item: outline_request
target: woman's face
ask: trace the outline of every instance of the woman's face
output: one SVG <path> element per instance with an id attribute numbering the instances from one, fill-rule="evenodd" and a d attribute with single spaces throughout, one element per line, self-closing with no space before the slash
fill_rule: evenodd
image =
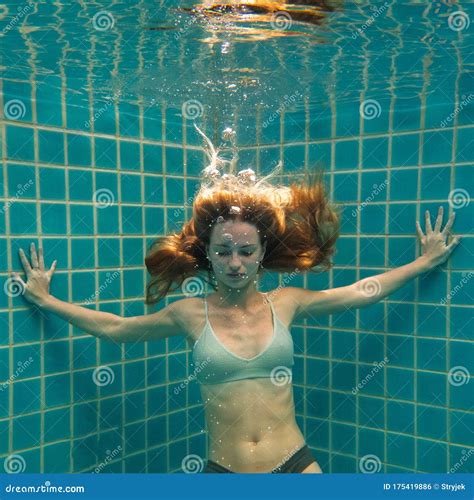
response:
<path id="1" fill-rule="evenodd" d="M 245 222 L 228 220 L 222 223 L 216 224 L 212 231 L 208 251 L 208 255 L 215 275 L 217 280 L 233 288 L 238 288 L 249 283 L 249 280 L 255 279 L 259 269 L 259 265 L 265 252 L 265 247 L 262 247 L 256 226 Z M 230 276 L 230 274 L 239 274 L 236 276 Z"/>

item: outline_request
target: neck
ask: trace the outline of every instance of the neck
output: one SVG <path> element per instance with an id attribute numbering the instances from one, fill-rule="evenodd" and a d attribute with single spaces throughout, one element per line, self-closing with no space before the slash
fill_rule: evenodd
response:
<path id="1" fill-rule="evenodd" d="M 218 288 L 214 295 L 216 298 L 217 304 L 222 307 L 232 307 L 244 309 L 250 309 L 257 301 L 262 300 L 258 297 L 262 293 L 257 291 L 254 281 L 252 279 L 246 286 L 239 288 L 233 288 L 218 281 Z"/>

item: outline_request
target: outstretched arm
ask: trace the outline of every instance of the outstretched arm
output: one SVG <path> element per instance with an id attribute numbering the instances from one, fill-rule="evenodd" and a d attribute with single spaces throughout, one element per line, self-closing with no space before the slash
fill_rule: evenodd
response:
<path id="1" fill-rule="evenodd" d="M 460 242 L 460 236 L 453 237 L 450 243 L 446 245 L 446 239 L 453 223 L 455 214 L 451 215 L 444 229 L 440 232 L 443 216 L 443 208 L 440 206 L 434 229 L 432 229 L 429 211 L 425 211 L 426 227 L 426 235 L 422 232 L 419 221 L 415 222 L 422 249 L 421 255 L 414 261 L 410 263 L 381 274 L 362 279 L 351 285 L 322 291 L 313 291 L 302 289 L 296 289 L 297 310 L 296 315 L 304 318 L 323 314 L 330 314 L 352 308 L 365 307 L 380 301 L 400 288 L 409 281 L 441 264 L 447 260 L 453 249 Z"/>

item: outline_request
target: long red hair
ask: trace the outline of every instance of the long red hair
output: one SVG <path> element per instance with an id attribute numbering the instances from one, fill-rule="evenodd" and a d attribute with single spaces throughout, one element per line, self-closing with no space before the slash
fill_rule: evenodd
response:
<path id="1" fill-rule="evenodd" d="M 154 304 L 167 295 L 174 283 L 174 290 L 178 289 L 186 279 L 203 273 L 202 279 L 213 287 L 210 264 L 206 257 L 206 247 L 210 242 L 211 232 L 215 223 L 230 220 L 236 220 L 254 224 L 259 232 L 262 244 L 266 241 L 266 250 L 262 265 L 265 270 L 283 272 L 298 270 L 319 272 L 332 268 L 331 256 L 335 253 L 335 244 L 339 235 L 340 221 L 339 207 L 330 203 L 327 197 L 321 171 L 304 174 L 305 178 L 301 183 L 293 183 L 288 187 L 271 185 L 267 180 L 272 174 L 258 182 L 249 183 L 247 179 L 227 174 L 218 179 L 213 179 L 212 185 L 203 184 L 194 201 L 192 218 L 183 225 L 180 232 L 158 237 L 149 248 L 144 262 L 152 277 L 147 287 L 146 304 Z"/>

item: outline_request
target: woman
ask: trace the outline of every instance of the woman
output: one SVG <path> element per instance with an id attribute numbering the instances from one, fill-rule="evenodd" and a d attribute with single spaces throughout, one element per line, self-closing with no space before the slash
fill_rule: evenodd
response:
<path id="1" fill-rule="evenodd" d="M 321 473 L 321 469 L 312 455 L 296 422 L 291 381 L 293 346 L 289 328 L 293 321 L 373 304 L 388 296 L 410 280 L 444 262 L 460 238 L 455 238 L 446 246 L 446 240 L 454 218 L 454 213 L 441 232 L 443 211 L 441 207 L 433 230 L 426 211 L 426 236 L 416 222 L 423 254 L 413 262 L 382 274 L 361 280 L 351 285 L 322 291 L 312 291 L 290 286 L 264 294 L 257 291 L 257 279 L 262 270 L 297 272 L 331 267 L 330 259 L 338 236 L 339 215 L 326 199 L 322 179 L 309 176 L 301 186 L 275 187 L 266 181 L 271 175 L 257 182 L 251 168 L 234 174 L 221 175 L 219 169 L 224 164 L 209 141 L 211 165 L 204 170 L 205 179 L 194 202 L 192 218 L 179 233 L 157 238 L 146 258 L 147 268 L 153 277 L 147 288 L 147 304 L 157 302 L 169 292 L 174 282 L 188 297 L 174 302 L 155 314 L 125 318 L 104 312 L 94 311 L 58 300 L 49 294 L 49 285 L 57 261 L 46 272 L 41 246 L 37 257 L 34 244 L 30 245 L 32 266 L 21 249 L 19 254 L 28 279 L 26 283 L 15 273 L 14 278 L 21 284 L 25 298 L 47 311 L 53 312 L 91 334 L 118 342 L 148 341 L 183 334 L 193 349 L 195 376 L 200 384 L 210 439 L 209 459 L 204 472 L 283 473 Z M 216 291 L 204 299 L 194 296 L 195 285 L 201 286 L 205 280 Z"/>

